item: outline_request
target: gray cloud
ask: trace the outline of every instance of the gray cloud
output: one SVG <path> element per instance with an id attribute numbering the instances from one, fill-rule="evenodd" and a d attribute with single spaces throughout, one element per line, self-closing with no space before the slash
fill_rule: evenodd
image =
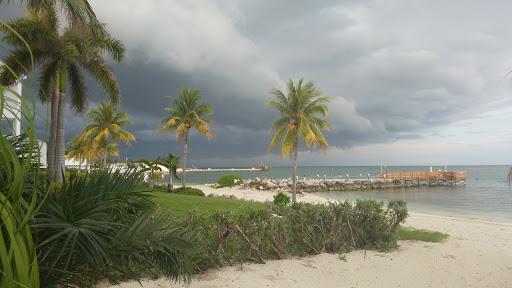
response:
<path id="1" fill-rule="evenodd" d="M 250 164 L 261 159 L 276 159 L 265 154 L 270 135 L 267 130 L 277 115 L 266 106 L 271 87 L 283 87 L 287 78 L 314 80 L 325 94 L 332 97 L 329 117 L 333 128 L 327 135 L 332 147 L 343 149 L 377 143 L 392 143 L 401 139 L 421 139 L 435 127 L 478 117 L 483 113 L 511 105 L 504 76 L 512 66 L 512 32 L 508 23 L 512 3 L 501 1 L 492 3 L 459 1 L 334 1 L 197 1 L 162 1 L 111 0 L 91 1 L 98 15 L 127 46 L 129 55 L 124 63 L 114 66 L 122 88 L 122 106 L 136 122 L 132 128 L 138 139 L 137 143 L 122 150 L 129 157 L 151 157 L 171 151 L 182 151 L 171 135 L 162 135 L 157 128 L 164 114 L 163 108 L 171 102 L 166 96 L 176 95 L 180 88 L 193 87 L 201 90 L 204 99 L 214 106 L 217 138 L 211 143 L 196 135 L 191 139 L 192 159 L 199 164 Z M 85 120 L 70 113 L 68 136 L 77 131 Z M 92 83 L 91 106 L 104 98 L 103 93 Z M 14 14 L 1 9 L 1 18 Z"/>

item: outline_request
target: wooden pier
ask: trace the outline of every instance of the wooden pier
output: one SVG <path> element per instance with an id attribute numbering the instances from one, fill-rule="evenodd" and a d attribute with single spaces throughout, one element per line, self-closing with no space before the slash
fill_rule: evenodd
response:
<path id="1" fill-rule="evenodd" d="M 457 183 L 465 184 L 466 176 L 466 171 L 455 171 L 451 172 L 445 171 L 435 171 L 433 172 L 386 172 L 380 173 L 379 178 L 386 180 L 390 180 L 394 182 L 403 182 L 405 183 L 410 182 L 414 183 L 417 182 L 419 186 L 421 183 L 425 183 L 429 185 L 434 185 L 459 184 Z"/>

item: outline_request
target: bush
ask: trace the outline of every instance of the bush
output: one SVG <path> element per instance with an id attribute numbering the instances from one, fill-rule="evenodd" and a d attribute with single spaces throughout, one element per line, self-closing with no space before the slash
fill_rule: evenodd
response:
<path id="1" fill-rule="evenodd" d="M 181 225 L 185 227 L 190 227 L 196 233 L 194 237 L 203 247 L 200 253 L 194 254 L 195 270 L 198 271 L 246 262 L 253 262 L 262 263 L 270 259 L 282 259 L 287 257 L 313 255 L 321 253 L 341 253 L 356 249 L 370 249 L 387 250 L 396 247 L 399 224 L 405 221 L 406 209 L 404 202 L 392 202 L 386 208 L 382 202 L 370 201 L 359 201 L 354 205 L 348 202 L 342 203 L 333 203 L 326 205 L 300 203 L 288 206 L 280 205 L 270 205 L 259 208 L 247 208 L 239 212 L 218 212 L 212 215 L 204 214 L 193 211 L 183 218 Z"/>
<path id="2" fill-rule="evenodd" d="M 170 221 L 169 216 L 155 212 L 155 205 L 146 191 L 141 173 L 131 171 L 121 172 L 102 169 L 88 173 L 77 173 L 65 179 L 64 183 L 48 196 L 35 220 L 36 237 L 39 250 L 42 287 L 90 287 L 99 279 L 107 277 L 114 280 L 125 279 L 140 279 L 148 275 L 163 276 L 172 279 L 190 279 L 192 268 L 189 258 L 189 251 L 192 247 L 188 239 L 188 231 Z"/>
<path id="3" fill-rule="evenodd" d="M 173 193 L 184 195 L 197 196 L 205 196 L 204 192 L 202 190 L 190 187 L 181 187 L 173 190 Z"/>
<path id="4" fill-rule="evenodd" d="M 291 200 L 291 198 L 287 195 L 282 192 L 279 193 L 273 196 L 273 203 L 277 205 L 286 205 L 290 204 Z"/>
<path id="5" fill-rule="evenodd" d="M 218 180 L 218 186 L 219 188 L 226 187 L 230 187 L 241 184 L 244 182 L 243 178 L 237 175 L 225 175 Z"/>

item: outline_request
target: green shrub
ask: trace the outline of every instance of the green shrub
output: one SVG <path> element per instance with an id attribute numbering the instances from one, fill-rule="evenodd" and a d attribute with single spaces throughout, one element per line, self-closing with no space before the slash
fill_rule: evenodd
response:
<path id="1" fill-rule="evenodd" d="M 190 187 L 180 187 L 173 190 L 173 193 L 184 195 L 197 196 L 205 196 L 204 192 L 202 190 Z"/>
<path id="2" fill-rule="evenodd" d="M 237 175 L 224 175 L 226 176 L 222 176 L 218 181 L 218 187 L 230 187 L 241 184 L 244 182 L 243 178 Z"/>
<path id="3" fill-rule="evenodd" d="M 406 208 L 403 202 L 390 203 L 386 208 L 382 202 L 370 201 L 359 201 L 354 205 L 348 202 L 342 203 L 332 203 L 327 205 L 300 203 L 288 206 L 280 205 L 269 205 L 261 207 L 250 207 L 236 213 L 232 211 L 203 214 L 196 211 L 192 211 L 182 219 L 182 226 L 191 228 L 195 233 L 194 239 L 202 244 L 203 249 L 193 256 L 196 271 L 203 271 L 207 269 L 247 262 L 263 263 L 270 259 L 280 259 L 297 256 L 315 255 L 321 253 L 338 253 L 347 252 L 354 249 L 371 249 L 386 250 L 396 247 L 399 224 L 405 221 L 404 212 Z"/>
<path id="4" fill-rule="evenodd" d="M 277 205 L 286 205 L 290 204 L 291 200 L 291 198 L 287 195 L 284 193 L 281 192 L 273 196 L 273 203 Z"/>
<path id="5" fill-rule="evenodd" d="M 192 246 L 187 235 L 188 231 L 181 228 L 167 216 L 155 212 L 155 207 L 144 185 L 142 173 L 130 171 L 122 172 L 101 169 L 87 173 L 77 173 L 65 179 L 64 183 L 55 192 L 50 194 L 35 219 L 40 261 L 42 287 L 90 287 L 99 279 L 106 277 L 112 279 L 140 279 L 148 275 L 163 276 L 172 279 L 190 279 L 192 268 L 188 254 Z"/>

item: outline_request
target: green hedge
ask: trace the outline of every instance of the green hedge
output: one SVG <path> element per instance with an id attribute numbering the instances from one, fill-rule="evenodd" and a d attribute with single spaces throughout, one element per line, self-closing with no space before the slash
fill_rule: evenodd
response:
<path id="1" fill-rule="evenodd" d="M 238 175 L 224 175 L 226 176 L 222 176 L 218 181 L 218 187 L 230 187 L 241 184 L 244 182 L 243 178 Z"/>
<path id="2" fill-rule="evenodd" d="M 173 189 L 173 193 L 177 194 L 195 196 L 205 196 L 204 192 L 202 190 L 190 187 L 181 187 Z"/>
<path id="3" fill-rule="evenodd" d="M 400 223 L 404 222 L 407 216 L 407 209 L 404 201 L 392 202 L 386 208 L 382 202 L 366 200 L 357 201 L 355 205 L 349 202 L 324 205 L 320 205 L 300 203 L 288 206 L 270 204 L 261 208 L 246 208 L 241 213 L 225 212 L 208 215 L 193 211 L 181 220 L 180 225 L 189 228 L 195 232 L 193 239 L 202 245 L 202 250 L 193 256 L 193 261 L 196 265 L 194 269 L 198 271 L 246 262 L 252 262 L 263 263 L 267 260 L 299 256 L 314 255 L 321 253 L 339 253 L 346 252 L 356 249 L 367 249 L 388 250 L 397 246 L 398 231 Z"/>

